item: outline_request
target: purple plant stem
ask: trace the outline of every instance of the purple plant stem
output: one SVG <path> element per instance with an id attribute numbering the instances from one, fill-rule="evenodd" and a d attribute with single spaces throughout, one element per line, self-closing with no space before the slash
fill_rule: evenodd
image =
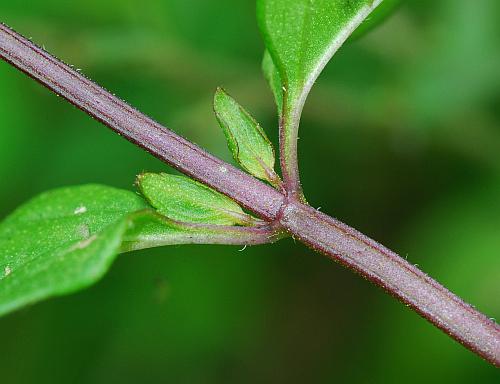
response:
<path id="1" fill-rule="evenodd" d="M 169 130 L 86 78 L 81 74 L 52 56 L 22 36 L 0 23 L 0 54 L 2 58 L 68 101 L 126 138 L 177 169 L 233 198 L 245 207 L 252 210 L 260 216 L 269 220 L 274 218 L 283 203 L 283 197 L 279 192 L 229 164 L 211 155 L 199 147 Z"/>
<path id="2" fill-rule="evenodd" d="M 414 266 L 391 251 L 348 226 L 294 199 L 289 199 L 274 189 L 213 156 L 142 114 L 4 25 L 0 23 L 0 57 L 27 74 L 93 117 L 162 160 L 198 180 L 227 195 L 261 217 L 275 224 L 279 222 L 291 234 L 315 250 L 350 268 L 381 287 L 468 348 L 496 366 L 500 366 L 500 327 Z"/>
<path id="3" fill-rule="evenodd" d="M 305 202 L 305 198 L 303 194 L 299 173 L 298 160 L 297 139 L 298 127 L 289 126 L 288 123 L 292 116 L 286 112 L 286 103 L 287 105 L 286 97 L 284 97 L 283 116 L 280 118 L 279 127 L 280 164 L 283 175 L 283 181 L 284 187 L 290 199 L 297 199 Z M 300 117 L 296 117 L 297 125 Z"/>
<path id="4" fill-rule="evenodd" d="M 500 326 L 452 293 L 416 267 L 382 245 L 343 223 L 299 202 L 291 202 L 283 210 L 280 221 L 285 228 L 304 243 L 358 273 L 382 288 L 469 349 L 496 365 L 500 365 Z"/>

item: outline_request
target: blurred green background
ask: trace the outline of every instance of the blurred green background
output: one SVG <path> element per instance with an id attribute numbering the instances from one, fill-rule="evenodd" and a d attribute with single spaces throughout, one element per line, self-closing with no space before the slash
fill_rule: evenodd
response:
<path id="1" fill-rule="evenodd" d="M 121 255 L 101 283 L 76 295 L 46 301 L 0 319 L 0 370 L 2 383 L 362 383 L 494 383 L 499 378 L 498 372 L 377 288 L 318 254 L 288 240 L 274 245 L 254 247 L 188 246 L 163 248 Z M 320 78 L 304 110 L 299 147 L 304 188 L 310 202 L 399 252 L 490 317 L 500 317 L 500 3 L 496 0 L 406 1 L 382 26 L 344 47 Z M 275 143 L 277 121 L 272 97 L 259 70 L 263 46 L 255 22 L 253 0 L 87 1 L 83 2 L 7 0 L 0 3 L 0 20 L 13 27 L 146 113 L 228 161 L 231 157 L 212 113 L 211 100 L 215 86 L 222 85 L 257 117 Z M 97 182 L 132 190 L 135 175 L 143 170 L 164 171 L 167 167 L 7 65 L 0 62 L 0 218 L 39 192 L 62 186 Z"/>

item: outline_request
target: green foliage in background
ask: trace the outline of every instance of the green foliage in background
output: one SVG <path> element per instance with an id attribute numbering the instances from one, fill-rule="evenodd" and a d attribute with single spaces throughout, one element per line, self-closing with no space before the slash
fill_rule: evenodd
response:
<path id="1" fill-rule="evenodd" d="M 379 290 L 327 260 L 289 241 L 280 246 L 233 247 L 189 245 L 121 254 L 106 277 L 94 287 L 72 296 L 45 302 L 0 319 L 2 381 L 15 383 L 204 382 L 285 382 L 368 382 L 389 383 L 435 381 L 461 383 L 497 381 L 497 372 Z M 497 277 L 499 273 L 497 195 L 500 170 L 500 43 L 499 4 L 496 0 L 424 2 L 404 2 L 384 24 L 341 50 L 317 83 L 303 114 L 303 130 L 299 144 L 304 187 L 311 202 L 395 249 L 490 316 L 499 318 Z M 277 121 L 272 96 L 259 71 L 263 47 L 255 21 L 255 2 L 170 0 L 153 2 L 91 1 L 68 4 L 59 0 L 29 4 L 14 0 L 0 4 L 2 20 L 77 67 L 124 99 L 215 154 L 231 160 L 223 135 L 214 119 L 211 104 L 215 88 L 222 83 L 262 123 L 275 147 Z M 0 193 L 0 214 L 4 217 L 31 197 L 47 190 L 71 184 L 98 183 L 133 190 L 132 182 L 139 171 L 164 172 L 166 167 L 4 64 L 0 63 Z"/>

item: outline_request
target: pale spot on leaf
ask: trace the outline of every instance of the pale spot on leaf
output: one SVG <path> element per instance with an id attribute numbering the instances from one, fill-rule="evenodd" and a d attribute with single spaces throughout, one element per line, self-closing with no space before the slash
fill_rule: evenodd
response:
<path id="1" fill-rule="evenodd" d="M 77 227 L 77 234 L 85 239 L 89 238 L 90 236 L 90 229 L 88 225 L 84 224 L 83 224 Z"/>
<path id="2" fill-rule="evenodd" d="M 82 214 L 87 212 L 87 208 L 84 206 L 80 206 L 78 207 L 74 210 L 74 214 L 77 215 Z"/>

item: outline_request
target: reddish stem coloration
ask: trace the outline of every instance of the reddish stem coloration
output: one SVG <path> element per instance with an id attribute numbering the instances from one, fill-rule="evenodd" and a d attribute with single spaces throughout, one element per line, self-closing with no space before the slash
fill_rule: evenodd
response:
<path id="1" fill-rule="evenodd" d="M 500 326 L 452 293 L 416 267 L 385 247 L 345 224 L 310 207 L 300 203 L 290 203 L 284 208 L 280 221 L 285 228 L 303 242 L 315 250 L 323 253 L 347 267 L 352 269 L 382 288 L 405 304 L 413 309 L 436 326 L 474 352 L 498 366 L 500 362 Z"/>
<path id="2" fill-rule="evenodd" d="M 248 209 L 268 221 L 281 224 L 288 232 L 315 250 L 323 253 L 360 274 L 381 287 L 468 348 L 493 364 L 500 367 L 500 327 L 414 266 L 391 251 L 348 226 L 294 199 L 290 199 L 274 189 L 232 166 L 218 159 L 139 112 L 4 25 L 0 23 L 0 57 L 27 74 L 93 117 L 172 166 L 234 199 Z"/>
<path id="3" fill-rule="evenodd" d="M 6 26 L 0 23 L 0 56 L 54 92 L 129 140 L 181 171 L 233 198 L 262 217 L 272 221 L 283 203 L 283 197 L 279 192 L 236 168 L 211 155 L 202 149 L 169 130 L 86 78 L 81 74 L 35 45 Z"/>

